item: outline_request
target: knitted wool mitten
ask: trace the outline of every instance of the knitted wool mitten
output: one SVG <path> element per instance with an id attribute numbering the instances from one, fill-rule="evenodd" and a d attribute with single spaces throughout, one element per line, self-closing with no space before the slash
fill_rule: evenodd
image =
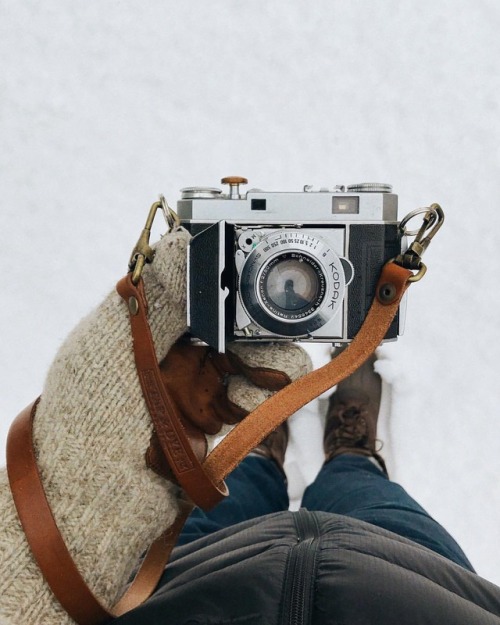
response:
<path id="1" fill-rule="evenodd" d="M 83 319 L 61 347 L 49 371 L 34 424 L 35 447 L 44 486 L 57 523 L 81 573 L 92 590 L 105 605 L 111 606 L 122 593 L 132 570 L 147 547 L 175 518 L 177 511 L 177 488 L 146 467 L 144 456 L 152 434 L 152 426 L 135 370 L 127 306 L 114 290 L 96 310 Z M 33 560 L 15 511 L 5 470 L 0 470 L 0 625 L 68 625 L 72 622 L 54 598 Z M 149 306 L 149 319 L 158 359 L 162 360 L 172 345 L 186 330 L 186 256 L 189 234 L 180 229 L 167 235 L 157 244 L 154 262 L 146 267 L 143 275 Z M 285 371 L 293 380 L 310 370 L 310 357 L 296 345 L 234 347 L 243 360 Z M 257 389 L 241 376 L 233 376 L 228 391 L 231 401 L 251 411 L 270 394 Z"/>

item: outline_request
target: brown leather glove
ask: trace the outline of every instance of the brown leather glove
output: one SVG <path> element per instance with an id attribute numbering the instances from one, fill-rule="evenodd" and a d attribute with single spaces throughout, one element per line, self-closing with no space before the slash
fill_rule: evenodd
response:
<path id="1" fill-rule="evenodd" d="M 250 411 L 232 400 L 228 391 L 233 381 L 238 379 L 240 389 L 242 380 L 255 392 L 254 387 L 265 389 L 266 394 L 270 394 L 283 388 L 293 380 L 288 373 L 257 364 L 249 364 L 256 361 L 264 346 L 244 345 L 233 346 L 233 349 L 241 353 L 242 357 L 229 349 L 225 354 L 221 354 L 212 348 L 191 344 L 187 338 L 181 338 L 171 349 L 160 365 L 162 380 L 177 408 L 192 447 L 200 461 L 204 460 L 208 450 L 207 435 L 215 435 L 221 432 L 224 425 L 234 425 L 243 419 Z M 146 457 L 149 466 L 159 474 L 171 480 L 172 473 L 164 458 L 156 434 L 153 435 Z M 265 345 L 267 360 L 271 360 L 270 353 L 290 353 L 290 346 Z M 302 375 L 309 367 L 308 356 L 304 355 Z M 297 345 L 296 350 L 302 351 Z M 245 356 L 250 362 L 244 361 Z"/>
<path id="2" fill-rule="evenodd" d="M 209 347 L 189 344 L 185 341 L 180 341 L 174 345 L 160 366 L 164 383 L 174 399 L 185 420 L 207 434 L 218 434 L 224 424 L 235 424 L 249 413 L 228 398 L 227 389 L 230 375 L 243 375 L 255 386 L 273 391 L 280 390 L 292 381 L 287 373 L 260 366 L 250 366 L 229 349 L 224 355 Z"/>

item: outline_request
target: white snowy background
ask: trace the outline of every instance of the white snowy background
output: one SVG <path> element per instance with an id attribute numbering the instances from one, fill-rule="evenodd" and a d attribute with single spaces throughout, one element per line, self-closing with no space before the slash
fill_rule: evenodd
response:
<path id="1" fill-rule="evenodd" d="M 384 401 L 386 451 L 393 475 L 458 539 L 480 574 L 500 585 L 500 497 L 499 330 L 500 120 L 499 111 L 500 5 L 494 0 L 320 0 L 316 1 L 208 0 L 25 1 L 0 0 L 1 265 L 0 437 L 4 443 L 9 421 L 41 391 L 46 370 L 65 335 L 108 292 L 123 273 L 149 207 L 161 191 L 174 206 L 183 185 L 218 185 L 222 175 L 245 175 L 253 186 L 271 190 L 301 190 L 306 183 L 322 186 L 368 181 L 390 182 L 400 197 L 400 214 L 437 200 L 446 211 L 446 223 L 426 255 L 428 275 L 411 289 L 405 337 L 383 349 Z M 295 498 L 321 463 L 320 400 L 295 417 L 288 466 Z M 327 360 L 326 346 L 313 350 L 317 364 Z"/>

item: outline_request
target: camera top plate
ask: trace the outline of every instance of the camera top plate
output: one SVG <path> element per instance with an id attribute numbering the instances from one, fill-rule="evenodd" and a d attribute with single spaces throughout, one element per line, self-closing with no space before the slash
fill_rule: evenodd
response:
<path id="1" fill-rule="evenodd" d="M 397 222 L 397 195 L 393 193 L 390 185 L 378 183 L 362 183 L 346 187 L 338 185 L 331 190 L 324 188 L 314 192 L 308 185 L 300 192 L 269 192 L 254 188 L 243 194 L 239 194 L 239 185 L 230 185 L 230 194 L 223 194 L 220 189 L 209 187 L 189 187 L 182 190 L 182 196 L 177 205 L 178 216 L 183 221 L 207 223 L 223 220 L 233 223 L 252 224 L 260 222 L 270 224 L 353 222 Z"/>

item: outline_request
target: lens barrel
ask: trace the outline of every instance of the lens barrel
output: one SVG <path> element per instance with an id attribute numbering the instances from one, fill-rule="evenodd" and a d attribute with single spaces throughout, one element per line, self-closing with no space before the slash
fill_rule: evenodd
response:
<path id="1" fill-rule="evenodd" d="M 345 276 L 342 263 L 328 242 L 318 235 L 303 230 L 299 231 L 283 229 L 265 236 L 247 257 L 241 270 L 238 289 L 242 303 L 249 317 L 267 331 L 277 335 L 289 337 L 302 337 L 316 331 L 334 317 L 341 309 L 345 288 Z"/>

